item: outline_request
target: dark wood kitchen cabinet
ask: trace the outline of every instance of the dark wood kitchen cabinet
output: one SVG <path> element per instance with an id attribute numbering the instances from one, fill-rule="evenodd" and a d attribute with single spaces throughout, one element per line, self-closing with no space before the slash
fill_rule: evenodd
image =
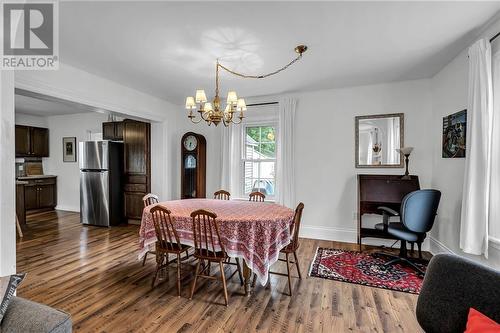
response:
<path id="1" fill-rule="evenodd" d="M 151 129 L 149 123 L 142 122 L 131 120 L 123 120 L 123 127 L 124 157 L 124 163 L 125 183 L 124 187 L 125 205 L 125 214 L 127 219 L 136 220 L 140 220 L 142 216 L 143 206 L 142 197 L 146 194 L 150 192 L 151 184 L 151 137 Z"/>
<path id="2" fill-rule="evenodd" d="M 39 210 L 54 209 L 57 204 L 57 196 L 56 177 L 48 177 L 50 178 L 33 179 L 29 179 L 24 187 L 24 203 L 26 211 L 35 210 Z"/>
<path id="3" fill-rule="evenodd" d="M 47 128 L 43 128 L 19 125 L 15 125 L 15 143 L 16 157 L 49 157 L 49 131 Z"/>
<path id="4" fill-rule="evenodd" d="M 121 121 L 119 122 L 104 122 L 102 125 L 103 140 L 122 141 L 123 139 L 123 122 Z"/>

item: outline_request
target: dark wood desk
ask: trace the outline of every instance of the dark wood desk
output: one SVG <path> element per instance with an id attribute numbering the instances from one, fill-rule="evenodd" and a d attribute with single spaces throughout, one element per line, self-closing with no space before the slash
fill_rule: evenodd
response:
<path id="1" fill-rule="evenodd" d="M 365 214 L 381 214 L 377 207 L 384 206 L 399 211 L 402 199 L 409 193 L 420 189 L 418 176 L 412 175 L 410 180 L 403 180 L 401 175 L 386 175 L 358 174 L 357 178 L 358 186 L 358 215 L 357 242 L 361 250 L 362 238 L 370 237 L 375 238 L 395 239 L 394 237 L 383 231 L 372 228 L 365 228 L 362 224 L 362 216 Z"/>

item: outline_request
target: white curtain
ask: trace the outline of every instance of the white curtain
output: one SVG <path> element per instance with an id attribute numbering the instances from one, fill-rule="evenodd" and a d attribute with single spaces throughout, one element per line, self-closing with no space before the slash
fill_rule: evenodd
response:
<path id="1" fill-rule="evenodd" d="M 233 193 L 232 178 L 233 169 L 232 164 L 234 163 L 233 158 L 233 149 L 234 141 L 232 137 L 233 135 L 233 127 L 235 127 L 231 125 L 227 127 L 223 127 L 221 133 L 221 157 L 220 180 L 220 188 L 228 191 L 234 195 L 236 193 Z"/>
<path id="2" fill-rule="evenodd" d="M 294 168 L 295 160 L 294 155 L 295 117 L 297 101 L 293 98 L 289 97 L 284 97 L 279 101 L 278 120 L 278 129 L 276 179 L 276 202 L 290 208 L 295 208 L 295 172 Z"/>
<path id="3" fill-rule="evenodd" d="M 489 231 L 490 236 L 500 240 L 500 157 L 500 50 L 493 55 L 493 108 L 492 135 L 491 158 L 490 205 L 490 209 L 489 222 L 490 220 Z"/>
<path id="4" fill-rule="evenodd" d="M 464 252 L 477 255 L 483 254 L 487 258 L 488 250 L 488 235 L 491 165 L 491 149 L 493 110 L 492 81 L 491 54 L 491 44 L 482 38 L 469 48 L 469 85 L 467 119 L 466 154 L 466 161 L 461 218 L 460 241 L 460 247 Z"/>

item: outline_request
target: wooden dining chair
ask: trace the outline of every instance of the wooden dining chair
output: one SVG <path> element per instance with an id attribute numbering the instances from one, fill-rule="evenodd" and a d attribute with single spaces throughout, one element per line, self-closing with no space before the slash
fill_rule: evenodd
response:
<path id="1" fill-rule="evenodd" d="M 157 204 L 159 202 L 159 198 L 157 195 L 150 193 L 142 197 L 144 208 L 153 204 Z M 147 259 L 147 255 L 150 253 L 154 255 L 157 253 L 154 251 L 149 251 L 147 252 L 146 252 L 143 259 L 142 266 L 146 266 L 145 265 Z"/>
<path id="2" fill-rule="evenodd" d="M 181 244 L 177 233 L 172 221 L 169 210 L 159 205 L 152 208 L 151 212 L 157 239 L 156 255 L 159 259 L 157 262 L 157 266 L 152 283 L 152 287 L 153 289 L 159 270 L 168 266 L 170 262 L 168 256 L 169 254 L 173 254 L 177 256 L 177 290 L 179 298 L 181 293 L 181 288 L 180 284 L 181 280 L 181 254 L 191 248 L 187 245 Z M 165 264 L 163 264 L 163 260 L 166 260 Z"/>
<path id="3" fill-rule="evenodd" d="M 223 200 L 230 200 L 230 193 L 227 191 L 223 190 L 219 190 L 214 193 L 214 199 Z"/>
<path id="4" fill-rule="evenodd" d="M 216 220 L 217 216 L 215 213 L 201 209 L 191 213 L 193 226 L 194 250 L 194 257 L 198 259 L 195 271 L 195 275 L 191 290 L 190 299 L 192 299 L 198 278 L 205 278 L 215 280 L 220 279 L 223 285 L 225 305 L 228 306 L 228 297 L 224 267 L 225 264 L 236 265 L 237 269 L 227 279 L 231 279 L 238 271 L 241 284 L 243 284 L 239 260 L 237 257 L 235 264 L 227 262 L 228 257 L 221 239 L 218 225 Z M 218 263 L 220 270 L 220 277 L 210 276 L 210 269 L 211 263 Z M 208 265 L 204 265 L 200 272 L 200 263 L 207 261 Z M 216 244 L 220 245 L 217 251 Z"/>
<path id="5" fill-rule="evenodd" d="M 249 201 L 260 202 L 264 202 L 266 197 L 263 193 L 259 192 L 253 192 L 249 194 Z"/>
<path id="6" fill-rule="evenodd" d="M 299 279 L 302 279 L 301 274 L 297 253 L 296 252 L 299 247 L 299 233 L 302 214 L 304 207 L 304 203 L 299 203 L 295 211 L 293 224 L 291 225 L 290 230 L 292 237 L 291 243 L 279 251 L 285 254 L 285 259 L 281 258 L 277 259 L 280 261 L 286 262 L 287 268 L 287 274 L 269 271 L 269 274 L 281 275 L 282 276 L 287 276 L 288 280 L 289 296 L 292 296 L 291 280 L 290 269 L 290 264 L 295 264 L 297 271 Z M 294 257 L 294 261 L 290 261 L 290 256 L 292 253 Z"/>
<path id="7" fill-rule="evenodd" d="M 144 207 L 146 207 L 153 204 L 157 204 L 159 202 L 159 198 L 157 195 L 150 193 L 146 195 L 142 198 L 144 205 Z"/>

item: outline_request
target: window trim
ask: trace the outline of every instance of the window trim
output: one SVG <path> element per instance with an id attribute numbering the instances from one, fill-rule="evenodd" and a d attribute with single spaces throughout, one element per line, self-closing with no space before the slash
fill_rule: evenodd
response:
<path id="1" fill-rule="evenodd" d="M 274 159 L 261 159 L 257 161 L 262 162 L 274 162 L 276 171 L 277 161 L 278 133 L 278 122 L 275 120 L 262 120 L 258 121 L 254 121 L 245 123 L 241 128 L 240 141 L 240 145 L 239 168 L 240 172 L 239 187 L 239 197 L 243 199 L 249 196 L 243 192 L 245 192 L 245 182 L 244 163 L 247 161 L 251 161 L 245 158 L 246 154 L 246 133 L 248 127 L 274 127 L 275 131 L 275 145 L 276 155 Z M 266 195 L 265 201 L 275 202 L 275 195 L 270 196 Z M 276 174 L 274 178 L 275 194 L 276 192 Z"/>

